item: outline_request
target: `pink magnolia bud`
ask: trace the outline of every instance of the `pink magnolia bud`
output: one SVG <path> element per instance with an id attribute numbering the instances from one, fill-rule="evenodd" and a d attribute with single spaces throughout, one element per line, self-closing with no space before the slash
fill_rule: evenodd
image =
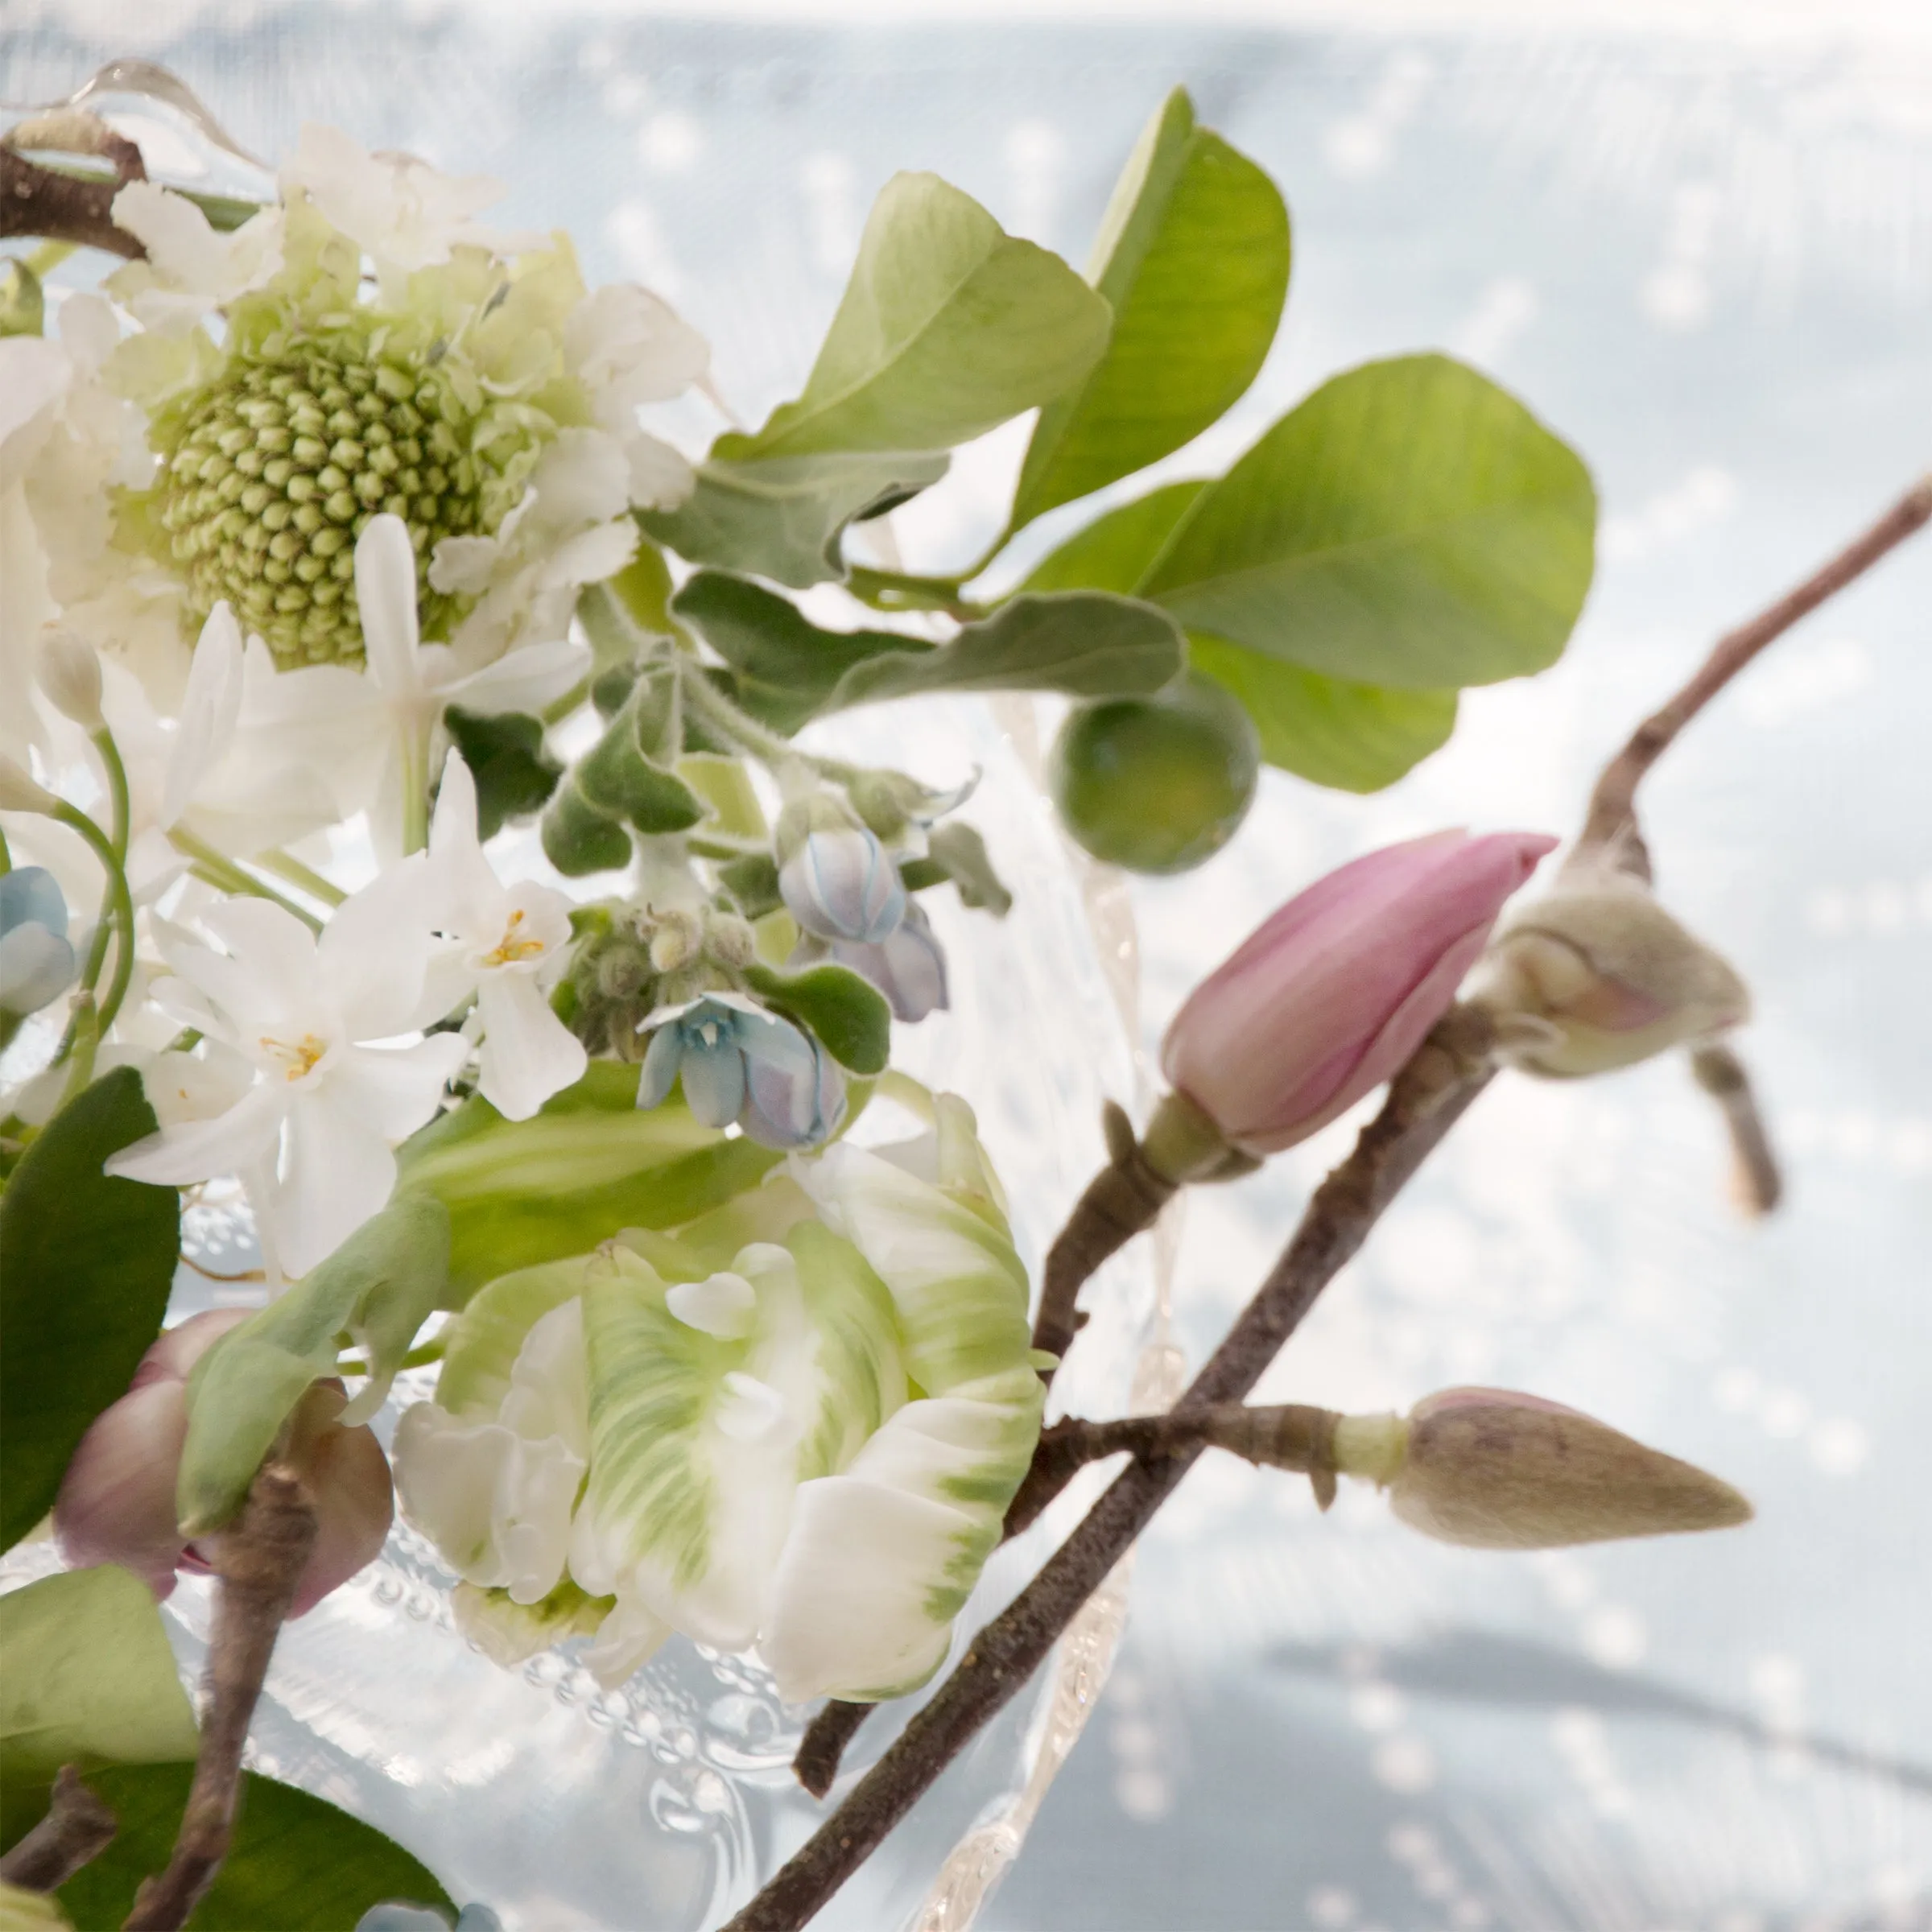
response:
<path id="1" fill-rule="evenodd" d="M 1408 1059 L 1449 1006 L 1505 902 L 1558 841 L 1523 832 L 1476 836 L 1453 830 L 1385 848 L 1341 867 L 1282 906 L 1194 992 L 1170 1025 L 1162 1048 L 1162 1068 L 1170 1084 L 1211 1120 L 1228 1143 L 1253 1155 L 1276 1152 L 1311 1135 L 1390 1076 Z"/>
<path id="2" fill-rule="evenodd" d="M 1637 1441 L 1578 1411 L 1531 1395 L 1479 1388 L 1459 1388 L 1437 1393 L 1417 1405 L 1410 1416 L 1399 1468 L 1385 1476 L 1393 1511 L 1404 1523 L 1438 1540 L 1472 1547 L 1530 1549 L 1734 1526 L 1753 1514 L 1747 1499 L 1719 1478 Z"/>
<path id="3" fill-rule="evenodd" d="M 177 1528 L 175 1484 L 188 1428 L 187 1379 L 194 1363 L 221 1335 L 246 1318 L 246 1310 L 206 1311 L 164 1332 L 144 1355 L 126 1393 L 101 1414 L 85 1433 L 63 1479 L 53 1517 L 62 1558 L 72 1567 L 114 1563 L 140 1575 L 160 1600 L 172 1593 L 178 1570 L 204 1571 L 208 1563 Z M 343 1428 L 337 1420 L 346 1400 L 340 1384 L 329 1380 L 311 1385 L 291 1418 L 287 1454 L 305 1478 L 319 1517 L 316 1540 L 289 1612 L 299 1616 L 374 1558 L 388 1534 L 393 1512 L 390 1478 L 382 1449 L 368 1427 Z"/>

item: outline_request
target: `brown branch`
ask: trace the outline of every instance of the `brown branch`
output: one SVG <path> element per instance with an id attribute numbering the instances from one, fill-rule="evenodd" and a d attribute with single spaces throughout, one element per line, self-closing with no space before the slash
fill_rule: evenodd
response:
<path id="1" fill-rule="evenodd" d="M 1932 476 L 1914 485 L 1868 530 L 1798 586 L 1753 618 L 1722 637 L 1695 675 L 1668 703 L 1642 723 L 1601 774 L 1591 796 L 1579 845 L 1612 846 L 1637 840 L 1633 800 L 1641 780 L 1692 719 L 1767 646 L 1810 613 L 1854 581 L 1932 518 Z"/>
<path id="2" fill-rule="evenodd" d="M 100 1853 L 117 1834 L 117 1818 L 104 1802 L 81 1782 L 77 1767 L 70 1764 L 61 1768 L 52 1788 L 49 1809 L 45 1817 L 0 1858 L 0 1881 L 30 1892 L 46 1893 L 55 1892 Z"/>
<path id="3" fill-rule="evenodd" d="M 802 1786 L 815 1798 L 826 1797 L 836 1777 L 844 1748 L 877 1706 L 833 1699 L 824 1706 L 809 1723 L 793 1761 L 793 1770 Z"/>
<path id="4" fill-rule="evenodd" d="M 1091 1594 L 1103 1581 L 1205 1447 L 1197 1444 L 1125 1470 L 1011 1606 L 976 1636 L 959 1667 L 833 1814 L 723 1932 L 796 1932 L 830 1899 L 981 1726 L 1021 1690 Z M 1183 1412 L 1242 1400 L 1327 1285 L 1359 1249 L 1375 1220 L 1489 1080 L 1489 1070 L 1473 1062 L 1488 1027 L 1481 1017 L 1459 1011 L 1445 1022 L 1395 1080 L 1384 1108 L 1312 1199 L 1295 1235 L 1248 1308 L 1176 1406 Z"/>
<path id="5" fill-rule="evenodd" d="M 1699 1085 L 1715 1100 L 1724 1118 L 1733 1148 L 1736 1191 L 1744 1212 L 1756 1218 L 1769 1213 L 1777 1206 L 1784 1191 L 1779 1166 L 1744 1064 L 1730 1048 L 1715 1044 L 1700 1048 L 1691 1055 L 1692 1071 Z"/>
<path id="6" fill-rule="evenodd" d="M 1084 1191 L 1046 1256 L 1042 1272 L 1041 1299 L 1033 1335 L 1033 1347 L 1057 1357 L 1063 1356 L 1084 1319 L 1075 1311 L 1079 1290 L 1114 1253 L 1151 1225 L 1177 1190 L 1176 1184 L 1150 1166 L 1122 1110 L 1110 1103 L 1105 1117 L 1110 1158 Z M 1051 1369 L 1042 1372 L 1051 1381 Z"/>
<path id="7" fill-rule="evenodd" d="M 219 1583 L 204 1691 L 201 1735 L 195 1773 L 172 1858 L 165 1872 L 143 1881 L 122 1932 L 179 1932 L 213 1880 L 229 1847 L 238 1798 L 243 1748 L 275 1645 L 314 1544 L 318 1522 L 302 1476 L 288 1463 L 271 1459 L 255 1477 L 237 1525 L 213 1540 L 213 1563 Z"/>
<path id="8" fill-rule="evenodd" d="M 33 237 L 96 247 L 130 259 L 142 258 L 146 250 L 134 236 L 114 225 L 111 205 L 124 183 L 118 177 L 68 175 L 40 165 L 0 142 L 0 238 Z"/>

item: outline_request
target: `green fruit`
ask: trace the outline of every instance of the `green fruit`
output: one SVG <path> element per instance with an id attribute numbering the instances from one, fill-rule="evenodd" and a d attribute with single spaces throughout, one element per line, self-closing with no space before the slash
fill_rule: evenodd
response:
<path id="1" fill-rule="evenodd" d="M 1134 871 L 1174 873 L 1199 865 L 1224 844 L 1243 820 L 1256 793 L 1260 756 L 1257 729 L 1243 707 L 1224 687 L 1191 671 L 1154 697 L 1117 699 L 1078 706 L 1070 713 L 1053 747 L 1049 778 L 1054 799 L 1070 836 L 1093 857 Z"/>

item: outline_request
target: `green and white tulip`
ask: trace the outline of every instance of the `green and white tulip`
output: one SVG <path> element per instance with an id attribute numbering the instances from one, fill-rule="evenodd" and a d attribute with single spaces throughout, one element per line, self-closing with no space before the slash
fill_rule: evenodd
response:
<path id="1" fill-rule="evenodd" d="M 406 1510 L 473 1589 L 460 1597 L 478 1641 L 506 1662 L 597 1622 L 586 1663 L 606 1683 L 623 1680 L 674 1630 L 725 1650 L 758 1650 L 788 1702 L 828 1695 L 873 1700 L 914 1689 L 936 1670 L 1027 1465 L 1039 1430 L 1042 1392 L 1028 1342 L 1026 1280 L 965 1104 L 941 1096 L 934 1131 L 904 1146 L 873 1151 L 843 1145 L 791 1161 L 754 1200 L 762 1238 L 741 1243 L 716 1231 L 734 1210 L 669 1236 L 634 1232 L 585 1254 L 505 1275 L 480 1290 L 454 1324 L 436 1400 L 409 1410 L 397 1433 L 397 1476 Z"/>

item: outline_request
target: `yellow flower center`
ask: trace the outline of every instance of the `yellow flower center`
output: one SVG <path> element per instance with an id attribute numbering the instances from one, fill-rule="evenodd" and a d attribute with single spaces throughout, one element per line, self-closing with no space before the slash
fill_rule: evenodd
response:
<path id="1" fill-rule="evenodd" d="M 539 956 L 547 949 L 543 939 L 518 934 L 526 916 L 523 910 L 519 909 L 511 911 L 503 935 L 495 948 L 483 959 L 485 966 L 498 967 Z"/>
<path id="2" fill-rule="evenodd" d="M 284 1079 L 291 1083 L 300 1080 L 310 1074 L 327 1051 L 327 1043 L 312 1033 L 305 1034 L 298 1044 L 284 1042 L 269 1036 L 261 1036 L 259 1044 L 287 1067 Z"/>

